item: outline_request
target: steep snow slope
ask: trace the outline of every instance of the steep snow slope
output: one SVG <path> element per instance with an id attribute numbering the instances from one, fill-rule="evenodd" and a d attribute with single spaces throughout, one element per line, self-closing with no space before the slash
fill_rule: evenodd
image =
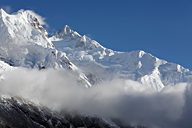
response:
<path id="1" fill-rule="evenodd" d="M 187 69 L 183 68 L 182 66 L 159 59 L 150 54 L 143 51 L 121 52 L 114 51 L 106 48 L 102 46 L 97 42 L 84 35 L 83 37 L 75 31 L 71 30 L 69 26 L 65 26 L 65 28 L 50 38 L 54 42 L 54 46 L 59 50 L 65 52 L 72 62 L 73 62 L 81 68 L 88 77 L 92 84 L 96 84 L 103 80 L 109 80 L 114 78 L 129 79 L 135 80 L 152 87 L 158 90 L 162 89 L 165 85 L 173 85 L 177 83 L 184 82 L 188 82 L 192 81 L 192 72 Z"/>
<path id="2" fill-rule="evenodd" d="M 46 31 L 43 27 L 41 23 L 41 19 L 38 19 L 40 16 L 31 11 L 26 10 L 28 11 L 21 10 L 14 14 L 8 14 L 3 10 L 1 8 L 0 13 L 0 60 L 14 67 L 37 68 L 37 69 L 52 68 L 58 69 L 60 68 L 68 70 L 71 70 L 78 78 L 78 80 L 87 86 L 91 86 L 91 85 L 88 81 L 86 76 L 81 72 L 81 70 L 70 61 L 64 52 L 59 51 L 54 48 L 52 43 L 47 36 L 47 32 Z"/>
<path id="3" fill-rule="evenodd" d="M 1 36 L 0 41 L 1 39 L 1 44 L 10 43 L 10 42 L 14 44 L 21 45 L 25 45 L 29 43 L 34 43 L 41 46 L 50 48 L 52 47 L 52 43 L 51 42 L 47 37 L 47 33 L 45 29 L 42 26 L 39 21 L 36 17 L 37 17 L 35 13 L 31 11 L 27 10 L 28 11 L 21 10 L 19 11 L 15 14 L 10 15 L 6 13 L 2 8 L 0 11 L 0 26 L 1 30 L 0 32 Z"/>

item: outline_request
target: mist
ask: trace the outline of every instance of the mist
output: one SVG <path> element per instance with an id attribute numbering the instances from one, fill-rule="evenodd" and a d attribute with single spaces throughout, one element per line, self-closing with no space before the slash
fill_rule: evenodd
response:
<path id="1" fill-rule="evenodd" d="M 164 87 L 161 91 L 157 91 L 152 89 L 147 86 L 131 80 L 127 80 L 115 79 L 111 81 L 105 81 L 98 85 L 90 88 L 86 88 L 78 83 L 74 75 L 69 72 L 62 70 L 50 70 L 52 69 L 37 71 L 39 70 L 32 70 L 19 68 L 9 72 L 5 72 L 4 78 L 0 83 L 0 94 L 2 95 L 17 96 L 25 98 L 38 104 L 46 106 L 53 110 L 58 111 L 76 111 L 83 114 L 108 118 L 119 119 L 124 123 L 131 124 L 141 124 L 146 126 L 150 128 L 187 128 L 192 127 L 190 120 L 192 116 L 192 90 L 191 85 L 184 83 L 179 84 L 174 86 L 168 86 Z"/>

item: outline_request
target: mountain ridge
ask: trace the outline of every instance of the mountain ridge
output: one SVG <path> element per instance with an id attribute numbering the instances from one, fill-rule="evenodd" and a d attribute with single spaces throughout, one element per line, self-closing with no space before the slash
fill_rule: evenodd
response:
<path id="1" fill-rule="evenodd" d="M 77 65 L 84 70 L 86 75 L 89 76 L 89 72 L 91 72 L 91 76 L 97 74 L 95 79 L 100 79 L 107 80 L 100 74 L 116 74 L 118 73 L 127 79 L 130 79 L 138 81 L 145 85 L 148 85 L 155 89 L 160 90 L 165 86 L 170 85 L 174 85 L 178 83 L 183 82 L 191 81 L 191 74 L 192 74 L 190 70 L 185 68 L 178 64 L 168 62 L 164 60 L 158 58 L 149 53 L 147 53 L 142 50 L 133 51 L 129 52 L 124 52 L 114 51 L 110 49 L 104 47 L 99 43 L 97 41 L 93 40 L 85 35 L 81 35 L 77 32 L 73 30 L 67 25 L 63 29 L 50 38 L 57 49 L 66 53 L 69 58 Z M 101 72 L 98 74 L 91 69 L 97 70 L 101 70 L 99 69 L 103 68 Z M 94 65 L 89 67 L 89 71 L 86 72 L 85 65 L 87 69 L 91 62 Z M 91 79 L 92 83 L 97 83 L 97 81 Z M 105 71 L 108 67 L 112 71 Z M 118 76 L 111 76 L 111 80 L 112 79 Z M 92 67 L 96 67 L 98 66 L 100 67 L 95 69 Z M 112 70 L 117 70 L 113 72 Z M 129 77 L 128 75 L 133 75 Z M 137 76 L 132 76 L 134 75 L 139 75 Z M 100 76 L 100 78 L 96 78 Z"/>

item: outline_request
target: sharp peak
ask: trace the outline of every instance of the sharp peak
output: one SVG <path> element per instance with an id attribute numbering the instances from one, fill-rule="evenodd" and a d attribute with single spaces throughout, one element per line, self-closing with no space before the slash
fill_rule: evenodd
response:
<path id="1" fill-rule="evenodd" d="M 65 34 L 69 34 L 73 32 L 73 30 L 67 25 L 65 25 L 63 30 Z"/>
<path id="2" fill-rule="evenodd" d="M 0 8 L 0 15 L 1 17 L 5 17 L 9 16 L 10 17 L 14 16 L 25 17 L 25 20 L 26 18 L 29 22 L 32 21 L 38 21 L 41 26 L 46 25 L 45 21 L 44 23 L 44 18 L 34 11 L 33 10 L 29 10 L 25 9 L 27 10 L 21 9 L 15 12 L 11 13 L 7 13 L 4 9 Z"/>
<path id="3" fill-rule="evenodd" d="M 75 33 L 78 33 L 68 25 L 65 25 L 63 29 L 60 31 L 63 32 L 66 34 Z"/>
<path id="4" fill-rule="evenodd" d="M 134 50 L 129 52 L 132 52 L 130 53 L 142 55 L 148 54 L 152 55 L 151 54 L 146 52 L 143 50 Z"/>
<path id="5" fill-rule="evenodd" d="M 21 13 L 26 13 L 30 14 L 31 13 L 36 13 L 32 10 L 27 10 L 21 9 L 15 12 L 11 13 L 5 12 L 7 11 L 2 8 L 0 8 L 0 13 L 12 15 L 23 14 Z"/>
<path id="6" fill-rule="evenodd" d="M 0 10 L 0 14 L 1 16 L 4 15 L 8 15 L 8 14 L 5 10 L 1 8 Z"/>
<path id="7" fill-rule="evenodd" d="M 128 52 L 136 55 L 140 58 L 141 58 L 146 55 L 150 57 L 154 58 L 158 61 L 159 60 L 161 60 L 165 62 L 167 61 L 160 59 L 159 58 L 155 56 L 150 53 L 143 50 L 135 50 Z"/>
<path id="8" fill-rule="evenodd" d="M 70 26 L 69 25 L 65 25 L 64 28 L 70 28 Z"/>
<path id="9" fill-rule="evenodd" d="M 87 39 L 91 40 L 92 39 L 88 36 L 84 34 L 80 34 L 76 31 L 74 29 L 70 29 L 72 28 L 68 25 L 65 25 L 63 30 L 60 32 L 64 32 L 64 34 L 73 34 L 78 36 L 79 37 L 83 39 Z"/>
<path id="10" fill-rule="evenodd" d="M 12 14 L 25 13 L 30 13 L 28 14 L 33 13 L 37 13 L 35 11 L 28 9 L 21 9 L 16 12 Z"/>
<path id="11" fill-rule="evenodd" d="M 149 54 L 143 50 L 136 50 L 135 52 L 142 54 Z"/>
<path id="12" fill-rule="evenodd" d="M 68 26 L 70 25 L 65 25 L 63 28 L 56 32 L 56 35 L 60 35 L 61 37 L 67 35 L 74 36 L 80 38 L 83 36 L 81 35 L 77 32 L 72 29 L 70 29 L 72 28 Z"/>
<path id="13" fill-rule="evenodd" d="M 4 12 L 6 11 L 2 8 L 0 8 L 0 12 Z"/>

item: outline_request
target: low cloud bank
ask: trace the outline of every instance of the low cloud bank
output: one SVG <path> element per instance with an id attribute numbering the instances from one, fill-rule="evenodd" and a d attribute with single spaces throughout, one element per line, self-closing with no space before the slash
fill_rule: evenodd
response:
<path id="1" fill-rule="evenodd" d="M 95 115 L 109 118 L 113 118 L 122 120 L 122 122 L 130 124 L 141 124 L 145 125 L 149 127 L 158 128 L 191 128 L 192 126 L 191 120 L 192 114 L 192 89 L 190 85 L 184 83 L 173 86 L 168 86 L 159 92 L 149 88 L 137 82 L 129 80 L 124 80 L 116 79 L 109 81 L 104 82 L 97 86 L 88 89 L 78 84 L 72 74 L 66 71 L 46 70 L 41 71 L 33 70 L 22 69 L 18 69 L 13 71 L 4 73 L 5 80 L 0 81 L 0 95 L 20 96 L 31 100 L 39 103 L 45 105 L 50 108 L 58 111 L 62 110 L 69 111 L 77 111 L 89 115 Z"/>

